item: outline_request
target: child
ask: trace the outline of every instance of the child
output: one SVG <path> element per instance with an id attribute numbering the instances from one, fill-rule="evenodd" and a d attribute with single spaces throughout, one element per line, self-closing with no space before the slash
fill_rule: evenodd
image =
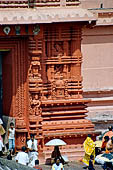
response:
<path id="1" fill-rule="evenodd" d="M 38 170 L 42 170 L 42 169 L 39 165 L 39 160 L 35 160 L 35 166 L 33 168 Z"/>
<path id="2" fill-rule="evenodd" d="M 94 167 L 93 163 L 94 157 L 92 154 L 90 157 L 89 163 L 88 170 L 95 170 Z"/>
<path id="3" fill-rule="evenodd" d="M 8 131 L 9 147 L 9 151 L 13 150 L 13 155 L 15 151 L 15 132 L 14 123 L 12 121 L 10 124 L 10 127 Z"/>

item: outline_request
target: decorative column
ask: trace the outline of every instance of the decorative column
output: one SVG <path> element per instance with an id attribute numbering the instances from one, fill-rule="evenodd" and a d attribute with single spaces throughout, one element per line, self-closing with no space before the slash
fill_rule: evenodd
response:
<path id="1" fill-rule="evenodd" d="M 42 37 L 42 32 L 41 28 L 38 27 L 34 32 L 34 36 L 30 36 L 29 39 L 28 43 L 29 45 L 29 68 L 28 72 L 29 82 L 29 129 L 28 138 L 30 134 L 35 134 L 37 139 L 39 140 L 39 145 L 42 145 L 42 115 L 41 102 L 43 86 L 42 81 L 41 69 L 41 65 L 42 51 L 42 40 L 41 35 Z M 37 29 L 38 29 L 38 32 L 35 32 Z"/>

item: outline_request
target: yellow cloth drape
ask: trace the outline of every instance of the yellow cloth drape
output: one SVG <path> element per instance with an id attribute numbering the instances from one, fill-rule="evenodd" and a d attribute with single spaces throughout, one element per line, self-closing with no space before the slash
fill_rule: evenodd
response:
<path id="1" fill-rule="evenodd" d="M 83 162 L 87 165 L 89 165 L 90 155 L 93 155 L 95 159 L 95 144 L 91 138 L 89 137 L 87 137 L 83 144 L 84 149 L 85 153 L 85 155 L 83 159 Z"/>
<path id="2" fill-rule="evenodd" d="M 4 135 L 5 134 L 5 130 L 1 124 L 0 125 L 0 135 Z"/>

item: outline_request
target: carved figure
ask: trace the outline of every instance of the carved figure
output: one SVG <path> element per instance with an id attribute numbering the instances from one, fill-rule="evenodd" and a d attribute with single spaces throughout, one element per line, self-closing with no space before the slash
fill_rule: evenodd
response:
<path id="1" fill-rule="evenodd" d="M 64 56 L 63 55 L 64 52 L 63 47 L 63 42 L 56 42 L 54 43 L 54 47 L 55 51 L 54 49 L 54 55 L 58 57 Z"/>
<path id="2" fill-rule="evenodd" d="M 39 115 L 40 113 L 40 107 L 41 103 L 39 99 L 39 95 L 37 94 L 32 95 L 34 94 L 32 94 L 31 98 L 30 102 L 31 100 L 30 105 L 31 103 L 32 113 L 34 115 Z"/>
<path id="3" fill-rule="evenodd" d="M 39 73 L 40 67 L 39 65 L 32 65 L 32 68 L 33 78 L 41 78 L 41 74 Z"/>
<path id="4" fill-rule="evenodd" d="M 41 68 L 40 63 L 39 61 L 32 61 L 32 62 L 29 69 L 29 76 L 30 78 L 34 78 L 37 79 L 35 78 L 41 79 L 41 75 L 40 72 Z"/>

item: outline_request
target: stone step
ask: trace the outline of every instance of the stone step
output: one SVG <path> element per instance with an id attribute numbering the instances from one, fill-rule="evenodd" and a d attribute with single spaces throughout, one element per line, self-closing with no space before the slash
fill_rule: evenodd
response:
<path id="1" fill-rule="evenodd" d="M 68 152 L 63 153 L 63 151 L 61 155 L 63 156 L 63 155 L 68 157 L 68 160 L 71 161 L 81 160 L 82 159 L 84 155 L 84 151 L 79 151 L 81 152 L 77 151 L 76 152 L 72 151 L 74 152 L 70 152 L 66 151 Z M 51 158 L 51 154 L 49 154 L 49 155 L 45 153 L 44 157 L 39 157 L 40 161 L 40 163 L 45 164 L 46 160 L 50 159 Z"/>
<path id="2" fill-rule="evenodd" d="M 65 155 L 68 157 L 69 161 L 74 161 L 82 159 L 84 155 L 84 152 L 83 145 L 74 145 L 70 146 L 66 145 L 67 146 L 62 146 L 60 147 L 60 151 L 62 156 Z M 48 147 L 45 147 L 43 153 L 44 153 L 44 157 L 46 161 L 48 158 L 51 158 L 51 154 L 54 148 L 55 147 L 50 147 L 52 146 Z M 42 161 L 44 161 L 43 159 Z"/>

